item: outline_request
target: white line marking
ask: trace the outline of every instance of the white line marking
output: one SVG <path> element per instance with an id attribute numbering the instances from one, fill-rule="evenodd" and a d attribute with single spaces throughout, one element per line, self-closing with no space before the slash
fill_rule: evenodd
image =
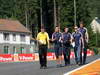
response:
<path id="1" fill-rule="evenodd" d="M 98 59 L 97 59 L 91 62 L 90 63 L 78 68 L 69 72 L 64 74 L 65 75 L 70 75 L 71 73 L 81 69 L 85 67 L 94 63 L 99 60 L 100 62 L 100 58 Z"/>

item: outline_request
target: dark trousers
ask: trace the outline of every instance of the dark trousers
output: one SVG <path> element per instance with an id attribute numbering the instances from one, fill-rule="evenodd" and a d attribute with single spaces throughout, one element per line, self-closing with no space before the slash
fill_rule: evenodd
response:
<path id="1" fill-rule="evenodd" d="M 46 68 L 47 64 L 47 56 L 46 58 L 47 54 L 47 45 L 39 45 L 39 55 L 40 65 L 41 67 L 45 66 Z"/>
<path id="2" fill-rule="evenodd" d="M 80 59 L 82 64 L 85 64 L 87 55 L 87 50 L 88 46 L 86 42 L 84 44 L 86 45 L 84 47 L 86 48 L 82 49 L 83 51 L 83 57 L 81 53 L 81 59 Z"/>
<path id="3" fill-rule="evenodd" d="M 84 48 L 83 55 L 83 59 L 82 63 L 85 64 L 87 55 L 87 48 Z"/>
<path id="4" fill-rule="evenodd" d="M 82 54 L 81 53 L 82 49 L 81 51 L 81 46 L 79 45 L 80 46 L 75 46 L 74 49 L 75 56 L 75 60 L 77 64 L 80 63 L 81 63 L 82 55 L 81 57 Z"/>
<path id="5" fill-rule="evenodd" d="M 64 57 L 65 65 L 70 64 L 70 47 L 63 47 L 63 53 Z"/>

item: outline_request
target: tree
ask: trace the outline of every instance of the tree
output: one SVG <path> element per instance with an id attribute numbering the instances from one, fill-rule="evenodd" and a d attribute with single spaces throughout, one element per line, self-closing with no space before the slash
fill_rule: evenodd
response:
<path id="1" fill-rule="evenodd" d="M 17 19 L 18 20 L 24 25 L 31 31 L 32 31 L 34 27 L 33 28 L 33 23 L 35 26 L 38 25 L 38 14 L 37 13 L 39 9 L 38 0 L 8 0 L 10 1 L 6 0 L 0 0 L 0 18 L 6 18 Z"/>
<path id="2" fill-rule="evenodd" d="M 16 19 L 18 20 L 24 25 L 31 31 L 32 31 L 33 38 L 34 37 L 36 36 L 36 32 L 40 30 L 41 24 L 41 12 L 40 7 L 41 9 L 42 8 L 42 14 L 43 23 L 46 28 L 46 29 L 50 36 L 50 38 L 54 30 L 54 0 L 8 0 L 10 1 L 6 0 L 0 0 L 0 18 L 7 18 Z M 79 21 L 83 20 L 84 21 L 86 26 L 88 29 L 88 30 L 92 32 L 91 27 L 90 29 L 90 24 L 93 18 L 97 16 L 98 17 L 100 17 L 99 11 L 100 5 L 100 1 L 98 0 L 76 0 L 76 17 L 78 27 L 79 25 Z M 56 9 L 55 8 L 56 12 L 56 15 L 55 15 L 57 18 L 57 25 L 60 25 L 61 29 L 62 29 L 67 26 L 68 27 L 72 29 L 70 30 L 73 30 L 74 22 L 74 0 L 55 0 L 56 6 L 55 5 Z M 92 36 L 94 36 L 96 35 L 89 32 L 90 33 L 90 37 L 92 37 L 90 42 L 91 42 L 93 46 L 93 42 L 94 43 L 93 39 L 96 39 Z M 42 4 L 42 6 L 43 7 L 41 7 L 41 2 Z"/>

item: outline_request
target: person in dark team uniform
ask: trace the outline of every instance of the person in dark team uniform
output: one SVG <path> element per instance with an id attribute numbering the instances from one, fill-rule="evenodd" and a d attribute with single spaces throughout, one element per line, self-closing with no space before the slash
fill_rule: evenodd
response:
<path id="1" fill-rule="evenodd" d="M 80 28 L 79 28 L 79 31 L 82 33 L 83 36 L 83 42 L 84 42 L 84 49 L 82 49 L 83 51 L 82 52 L 83 52 L 83 56 L 81 55 L 81 62 L 82 62 L 82 64 L 85 64 L 86 61 L 86 56 L 87 56 L 87 48 L 88 48 L 88 32 L 87 32 L 87 28 L 84 27 L 84 25 L 82 21 L 80 22 Z M 83 47 L 80 47 L 83 48 Z M 83 46 L 83 45 L 82 46 Z"/>
<path id="2" fill-rule="evenodd" d="M 61 40 L 62 34 L 60 31 L 60 29 L 57 25 L 55 28 L 55 31 L 52 35 L 52 40 L 54 43 L 54 48 L 56 57 L 57 67 L 61 67 L 62 54 L 61 45 L 60 38 Z"/>
<path id="3" fill-rule="evenodd" d="M 80 61 L 81 57 L 81 51 L 82 53 L 81 49 L 81 45 L 83 44 L 82 48 L 83 46 L 84 48 L 83 35 L 79 32 L 78 27 L 75 27 L 75 32 L 72 33 L 72 39 L 74 40 L 75 44 L 74 48 L 75 56 L 76 64 L 81 65 L 81 59 Z"/>
<path id="4" fill-rule="evenodd" d="M 71 33 L 67 32 L 70 30 L 67 28 L 68 27 L 64 28 L 64 31 L 62 36 L 63 46 L 63 52 L 65 64 L 66 67 L 69 63 L 70 65 L 70 52 L 71 40 Z"/>

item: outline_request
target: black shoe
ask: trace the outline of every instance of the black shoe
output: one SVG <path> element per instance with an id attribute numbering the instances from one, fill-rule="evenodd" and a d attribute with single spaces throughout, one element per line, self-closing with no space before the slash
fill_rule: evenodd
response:
<path id="1" fill-rule="evenodd" d="M 59 65 L 59 64 L 57 64 L 56 66 L 58 69 Z"/>
<path id="2" fill-rule="evenodd" d="M 84 65 L 80 63 L 81 64 L 77 64 L 80 66 Z"/>
<path id="3" fill-rule="evenodd" d="M 43 69 L 47 69 L 47 66 L 44 66 Z"/>
<path id="4" fill-rule="evenodd" d="M 43 69 L 43 66 L 40 66 L 40 69 Z"/>
<path id="5" fill-rule="evenodd" d="M 65 64 L 66 67 L 68 64 Z"/>
<path id="6" fill-rule="evenodd" d="M 76 62 L 77 65 L 79 62 Z"/>
<path id="7" fill-rule="evenodd" d="M 83 64 L 79 62 L 78 65 L 80 66 L 84 65 Z"/>
<path id="8" fill-rule="evenodd" d="M 69 63 L 65 62 L 65 66 L 67 66 L 67 64 Z"/>
<path id="9" fill-rule="evenodd" d="M 70 65 L 70 63 L 67 64 Z"/>
<path id="10" fill-rule="evenodd" d="M 77 61 L 76 64 L 79 65 L 81 63 Z"/>
<path id="11" fill-rule="evenodd" d="M 43 68 L 46 69 L 47 69 L 47 65 L 44 65 Z"/>
<path id="12" fill-rule="evenodd" d="M 56 66 L 58 69 L 60 67 L 58 63 Z"/>
<path id="13" fill-rule="evenodd" d="M 59 64 L 59 67 L 62 67 L 62 64 Z"/>
<path id="14" fill-rule="evenodd" d="M 62 67 L 62 64 L 57 64 L 57 68 Z"/>
<path id="15" fill-rule="evenodd" d="M 83 62 L 83 66 L 84 65 L 87 63 Z"/>

